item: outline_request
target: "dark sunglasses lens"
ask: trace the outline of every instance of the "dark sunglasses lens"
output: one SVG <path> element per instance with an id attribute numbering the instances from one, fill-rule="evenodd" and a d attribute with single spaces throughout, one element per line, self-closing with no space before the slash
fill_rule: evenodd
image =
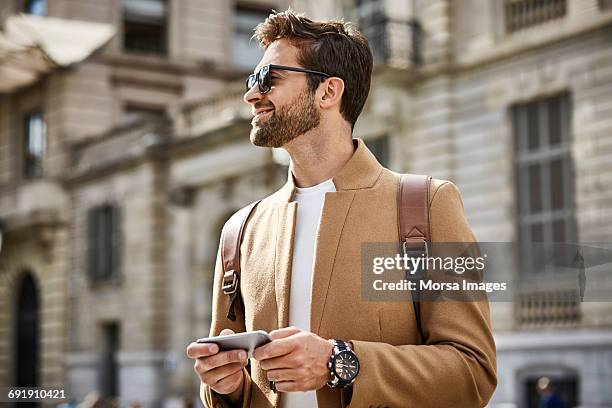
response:
<path id="1" fill-rule="evenodd" d="M 246 90 L 249 91 L 257 82 L 257 76 L 256 74 L 252 74 L 247 78 L 246 83 Z"/>
<path id="2" fill-rule="evenodd" d="M 271 78 L 269 66 L 265 66 L 260 70 L 259 77 L 259 82 L 260 92 L 263 93 L 267 93 L 271 88 Z"/>

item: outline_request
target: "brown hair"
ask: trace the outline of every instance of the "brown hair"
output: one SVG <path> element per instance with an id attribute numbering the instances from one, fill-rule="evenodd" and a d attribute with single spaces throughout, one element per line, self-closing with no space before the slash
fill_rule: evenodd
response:
<path id="1" fill-rule="evenodd" d="M 313 21 L 300 14 L 296 14 L 290 7 L 287 11 L 271 13 L 267 19 L 256 27 L 254 36 L 265 50 L 273 42 L 280 39 L 286 39 L 294 46 L 298 47 L 298 63 L 304 68 L 320 71 L 343 79 L 345 87 L 341 103 L 340 112 L 345 120 L 349 122 L 352 129 L 362 110 L 368 95 L 370 87 L 373 59 L 367 39 L 358 30 L 355 26 L 342 20 L 318 21 Z M 308 88 L 312 93 L 325 78 L 317 75 L 308 74 L 307 79 Z"/>

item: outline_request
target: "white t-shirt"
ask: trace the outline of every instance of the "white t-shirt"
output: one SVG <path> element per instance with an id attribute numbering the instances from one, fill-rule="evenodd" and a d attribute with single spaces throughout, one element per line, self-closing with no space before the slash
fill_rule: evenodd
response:
<path id="1" fill-rule="evenodd" d="M 294 237 L 290 299 L 289 325 L 298 327 L 304 330 L 310 331 L 311 297 L 312 279 L 316 236 L 319 224 L 324 198 L 326 192 L 335 192 L 336 188 L 331 179 L 314 186 L 305 188 L 296 188 L 294 199 L 297 203 L 297 211 L 296 228 Z M 312 408 L 317 406 L 316 391 L 290 392 L 281 394 L 281 408 Z"/>

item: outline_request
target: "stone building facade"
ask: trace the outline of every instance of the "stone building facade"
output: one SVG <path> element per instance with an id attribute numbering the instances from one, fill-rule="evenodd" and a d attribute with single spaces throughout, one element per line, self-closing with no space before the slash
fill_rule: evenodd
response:
<path id="1" fill-rule="evenodd" d="M 109 43 L 82 62 L 49 73 L 14 91 L 0 95 L 0 216 L 7 228 L 0 260 L 0 385 L 62 386 L 74 401 L 82 401 L 92 390 L 106 397 L 119 397 L 122 404 L 138 401 L 148 407 L 197 400 L 198 381 L 183 350 L 190 341 L 209 332 L 211 269 L 221 227 L 227 216 L 247 202 L 274 189 L 282 179 L 269 153 L 253 148 L 248 141 L 248 121 L 241 120 L 215 127 L 212 121 L 228 119 L 226 112 L 203 126 L 192 124 L 178 133 L 174 126 L 179 120 L 187 107 L 235 86 L 258 60 L 262 51 L 248 41 L 252 27 L 273 9 L 287 8 L 283 1 L 241 3 L 237 2 L 184 0 L 106 1 L 36 1 L 14 0 L 0 4 L 0 27 L 22 11 L 52 21 L 87 21 L 110 25 L 118 32 Z"/>
<path id="2" fill-rule="evenodd" d="M 184 398 L 197 399 L 197 380 L 183 350 L 189 341 L 208 333 L 213 262 L 223 221 L 236 209 L 275 190 L 286 178 L 281 154 L 249 145 L 250 110 L 242 101 L 243 75 L 257 63 L 257 53 L 248 47 L 248 30 L 272 8 L 285 9 L 286 2 L 150 1 L 147 24 L 157 24 L 162 3 L 164 50 L 145 55 L 125 49 L 138 46 L 139 25 L 129 26 L 130 2 L 48 1 L 47 16 L 102 22 L 116 26 L 119 34 L 100 52 L 70 69 L 60 70 L 15 93 L 0 96 L 0 217 L 6 220 L 8 232 L 0 260 L 0 384 L 14 384 L 17 374 L 16 324 L 27 316 L 38 316 L 39 355 L 36 363 L 40 385 L 66 384 L 71 396 L 80 401 L 91 390 L 152 406 L 176 404 Z M 612 176 L 612 46 L 612 5 L 606 0 L 518 0 L 294 1 L 288 3 L 312 18 L 342 17 L 357 22 L 370 40 L 376 62 L 370 97 L 354 132 L 371 146 L 381 162 L 395 171 L 425 173 L 455 182 L 462 192 L 467 217 L 480 242 L 515 242 L 550 241 L 611 242 L 612 196 L 607 187 Z M 498 354 L 499 385 L 490 406 L 534 407 L 534 382 L 541 376 L 551 377 L 568 403 L 581 407 L 612 406 L 612 323 L 611 302 L 577 302 L 564 287 L 537 286 L 547 274 L 518 274 L 525 287 L 517 292 L 514 301 L 491 304 Z M 43 107 L 47 144 L 40 177 L 23 178 L 23 118 Z M 611 286 L 605 273 L 588 275 L 587 288 Z M 0 10 L 3 20 L 28 3 L 16 1 Z M 133 44 L 125 37 L 135 31 Z"/>
<path id="3" fill-rule="evenodd" d="M 303 1 L 298 6 L 317 19 L 339 14 L 364 23 L 374 33 L 385 33 L 380 42 L 370 38 L 372 47 L 384 48 L 373 83 L 371 96 L 354 132 L 361 137 L 387 136 L 392 154 L 391 167 L 397 171 L 429 174 L 454 181 L 462 192 L 467 217 L 480 242 L 516 242 L 518 246 L 540 241 L 611 242 L 612 201 L 607 183 L 612 174 L 610 155 L 612 49 L 610 45 L 612 9 L 609 2 L 589 0 L 561 1 L 415 1 L 409 2 L 360 1 L 355 9 L 350 2 L 336 2 L 336 8 L 323 11 L 314 3 Z M 513 301 L 492 303 L 493 321 L 498 351 L 499 384 L 490 406 L 537 407 L 536 380 L 543 375 L 551 378 L 569 406 L 611 406 L 612 395 L 606 384 L 612 384 L 609 263 L 601 270 L 587 274 L 587 289 L 606 288 L 605 302 L 577 302 L 562 284 L 555 285 L 545 270 L 530 274 L 516 272 L 521 284 Z"/>

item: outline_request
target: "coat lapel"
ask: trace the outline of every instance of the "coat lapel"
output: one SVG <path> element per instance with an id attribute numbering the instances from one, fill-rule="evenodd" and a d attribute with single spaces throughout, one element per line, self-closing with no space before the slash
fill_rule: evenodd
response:
<path id="1" fill-rule="evenodd" d="M 355 195 L 355 191 L 339 191 L 331 193 L 326 193 L 316 240 L 314 266 L 312 280 L 310 331 L 314 333 L 319 333 L 324 308 L 340 238 L 343 227 L 351 204 Z"/>
<path id="2" fill-rule="evenodd" d="M 278 226 L 275 247 L 276 256 L 275 263 L 275 285 L 277 308 L 278 315 L 277 320 L 279 328 L 287 327 L 289 320 L 290 290 L 293 249 L 295 226 L 297 211 L 297 202 L 275 204 L 275 208 Z"/>

